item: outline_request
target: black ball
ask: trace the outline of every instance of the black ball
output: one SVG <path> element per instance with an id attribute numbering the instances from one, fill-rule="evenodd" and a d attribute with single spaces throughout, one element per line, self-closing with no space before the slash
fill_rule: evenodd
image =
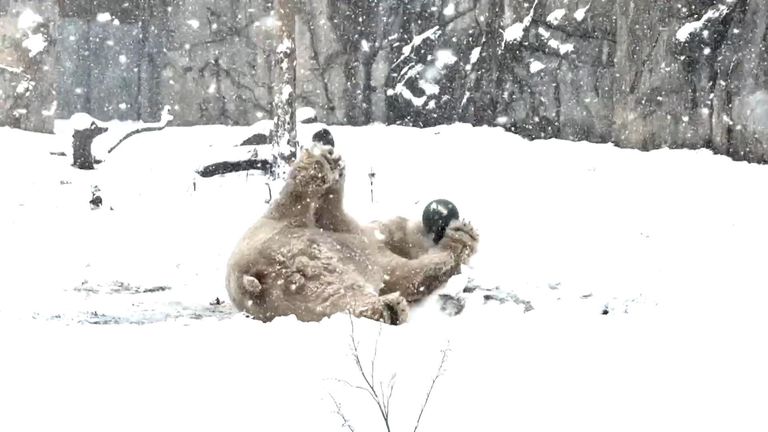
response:
<path id="1" fill-rule="evenodd" d="M 312 137 L 313 142 L 322 144 L 331 147 L 335 147 L 335 143 L 333 138 L 329 130 L 324 128 L 317 131 Z"/>
<path id="2" fill-rule="evenodd" d="M 103 204 L 103 200 L 101 196 L 95 194 L 89 202 L 93 209 L 94 208 L 99 208 Z"/>
<path id="3" fill-rule="evenodd" d="M 422 222 L 428 234 L 433 234 L 433 243 L 437 244 L 443 237 L 447 228 L 451 221 L 459 218 L 459 212 L 456 206 L 451 202 L 445 199 L 436 199 L 427 204 L 424 209 L 422 217 Z"/>

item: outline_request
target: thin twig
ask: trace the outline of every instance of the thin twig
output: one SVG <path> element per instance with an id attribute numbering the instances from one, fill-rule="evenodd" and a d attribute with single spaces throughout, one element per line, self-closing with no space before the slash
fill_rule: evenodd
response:
<path id="1" fill-rule="evenodd" d="M 376 392 L 375 388 L 373 384 L 369 378 L 365 373 L 364 369 L 361 362 L 361 357 L 358 348 L 358 343 L 355 337 L 354 330 L 354 322 L 350 314 L 351 331 L 350 333 L 353 355 L 353 359 L 356 365 L 368 388 L 370 388 L 373 396 L 378 396 Z"/>
<path id="2" fill-rule="evenodd" d="M 340 379 L 335 379 L 333 380 L 337 382 L 345 385 L 353 389 L 360 390 L 369 394 L 370 394 L 370 389 L 362 386 L 356 385 L 353 384 L 346 380 Z"/>
<path id="3" fill-rule="evenodd" d="M 343 422 L 342 426 L 347 428 L 351 432 L 355 432 L 353 427 L 343 412 L 341 405 L 330 392 L 329 395 L 334 404 L 336 408 L 336 412 Z"/>
<path id="4" fill-rule="evenodd" d="M 269 182 L 266 182 L 265 184 L 267 188 L 269 195 L 265 202 L 267 204 L 271 203 L 272 199 L 272 194 L 271 187 Z"/>
<path id="5" fill-rule="evenodd" d="M 382 330 L 382 328 L 380 325 L 379 329 L 375 343 L 373 355 L 371 359 L 371 371 L 370 378 L 371 376 L 371 381 L 375 381 L 375 366 L 378 350 L 379 342 Z"/>
<path id="6" fill-rule="evenodd" d="M 447 359 L 448 348 L 442 349 L 442 354 L 439 366 L 430 386 L 425 398 L 418 416 L 414 427 L 413 432 L 417 432 L 423 413 L 425 409 L 428 404 L 431 394 L 434 388 L 437 381 L 442 374 L 444 370 L 444 366 Z"/>
<path id="7" fill-rule="evenodd" d="M 394 374 L 393 374 L 390 380 L 389 387 L 389 392 L 387 396 L 386 403 L 386 407 L 388 415 L 389 417 L 391 414 L 391 400 L 395 385 L 395 379 L 396 375 Z"/>

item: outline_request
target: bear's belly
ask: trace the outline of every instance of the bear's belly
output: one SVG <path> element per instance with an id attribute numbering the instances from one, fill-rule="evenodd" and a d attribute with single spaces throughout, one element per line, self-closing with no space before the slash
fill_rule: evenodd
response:
<path id="1" fill-rule="evenodd" d="M 316 314 L 318 319 L 330 312 L 343 311 L 356 302 L 362 302 L 378 295 L 384 280 L 384 272 L 374 258 L 375 246 L 369 244 L 360 236 L 303 228 L 283 228 L 265 243 L 260 255 L 268 264 L 267 270 L 260 279 L 264 289 L 264 304 L 267 310 L 275 311 L 277 315 L 295 313 L 302 319 L 312 319 Z"/>

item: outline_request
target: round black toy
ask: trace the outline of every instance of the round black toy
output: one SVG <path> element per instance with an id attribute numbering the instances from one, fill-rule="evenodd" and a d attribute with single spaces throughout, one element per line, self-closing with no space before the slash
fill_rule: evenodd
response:
<path id="1" fill-rule="evenodd" d="M 446 229 L 452 220 L 459 219 L 459 212 L 456 206 L 451 202 L 445 199 L 436 199 L 427 204 L 424 209 L 422 217 L 422 223 L 428 233 L 433 235 L 433 241 L 436 245 L 443 237 Z"/>

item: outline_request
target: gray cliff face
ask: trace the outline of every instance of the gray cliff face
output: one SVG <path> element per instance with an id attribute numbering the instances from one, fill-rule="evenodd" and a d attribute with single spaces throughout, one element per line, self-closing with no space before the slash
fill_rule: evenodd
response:
<path id="1" fill-rule="evenodd" d="M 765 2 L 744 0 L 704 0 L 681 2 L 619 0 L 617 4 L 617 40 L 622 41 L 617 52 L 613 139 L 618 145 L 643 149 L 666 147 L 679 148 L 708 148 L 736 159 L 757 162 L 768 162 L 768 127 L 767 92 L 766 23 L 768 7 Z"/>
<path id="2" fill-rule="evenodd" d="M 768 4 L 760 1 L 740 1 L 733 9 L 727 36 L 720 51 L 714 69 L 718 76 L 713 85 L 712 148 L 719 153 L 728 155 L 738 160 L 768 162 L 768 28 Z"/>
<path id="3" fill-rule="evenodd" d="M 604 142 L 612 139 L 611 128 L 613 120 L 614 103 L 612 91 L 614 84 L 614 63 L 616 48 L 616 31 L 613 1 L 571 1 L 563 0 L 534 2 L 519 0 L 508 1 L 504 25 L 506 29 L 526 22 L 526 17 L 530 16 L 529 24 L 524 28 L 522 37 L 518 40 L 507 40 L 504 50 L 513 52 L 510 62 L 517 66 L 503 69 L 505 86 L 505 109 L 512 129 L 537 138 L 558 137 L 566 139 Z"/>
<path id="4" fill-rule="evenodd" d="M 300 0 L 296 29 L 298 61 L 297 104 L 314 108 L 321 122 L 360 125 L 376 121 L 422 127 L 455 122 L 500 126 L 530 138 L 557 138 L 606 142 L 632 148 L 707 148 L 739 160 L 768 162 L 768 35 L 768 3 L 759 0 L 498 0 L 327 1 Z M 0 2 L 0 23 L 3 29 L 0 64 L 10 67 L 0 70 L 0 124 L 50 131 L 51 121 L 36 120 L 56 102 L 56 116 L 62 119 L 82 110 L 102 119 L 157 121 L 164 104 L 172 106 L 177 125 L 214 124 L 248 125 L 272 115 L 276 40 L 272 2 L 265 0 L 150 0 L 137 3 L 64 1 L 66 8 L 55 11 L 48 1 Z M 26 51 L 20 48 L 25 32 L 14 29 L 17 17 L 25 7 L 39 10 L 56 42 L 32 60 L 18 61 Z M 15 92 L 24 76 L 38 84 L 25 93 Z"/>
<path id="5" fill-rule="evenodd" d="M 695 148 L 707 146 L 711 127 L 711 111 L 710 84 L 713 78 L 711 52 L 709 56 L 703 54 L 703 48 L 691 40 L 692 34 L 685 43 L 678 40 L 677 35 L 683 25 L 687 22 L 680 7 L 661 0 L 647 1 L 619 0 L 615 9 L 625 11 L 621 16 L 617 15 L 617 39 L 624 41 L 617 49 L 615 60 L 616 68 L 614 126 L 614 138 L 619 145 L 635 148 L 648 149 L 663 147 L 680 147 Z M 693 16 L 698 14 L 687 11 Z"/>

